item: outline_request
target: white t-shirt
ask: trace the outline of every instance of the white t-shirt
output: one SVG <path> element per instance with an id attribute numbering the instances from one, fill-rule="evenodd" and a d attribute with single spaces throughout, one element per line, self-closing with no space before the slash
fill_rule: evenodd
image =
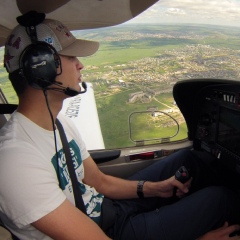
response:
<path id="1" fill-rule="evenodd" d="M 71 182 L 66 165 L 65 157 L 63 153 L 61 140 L 58 132 L 56 129 L 56 137 L 58 156 L 58 162 L 56 155 L 54 137 L 53 131 L 46 130 L 40 127 L 18 112 L 15 112 L 7 123 L 0 131 L 0 217 L 6 226 L 18 237 L 25 240 L 40 239 L 51 239 L 33 227 L 31 223 L 41 218 L 55 209 L 63 203 L 66 198 L 75 205 Z M 73 161 L 80 187 L 83 193 L 83 198 L 87 213 L 96 222 L 100 221 L 101 205 L 104 196 L 100 194 L 93 188 L 82 183 L 84 172 L 82 161 L 90 156 L 78 131 L 69 118 L 59 114 L 58 118 L 62 124 L 68 140 Z M 57 176 L 59 174 L 59 181 Z"/>

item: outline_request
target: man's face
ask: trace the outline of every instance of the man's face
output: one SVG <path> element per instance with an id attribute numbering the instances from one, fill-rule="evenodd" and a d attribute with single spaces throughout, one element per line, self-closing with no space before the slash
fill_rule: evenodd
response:
<path id="1" fill-rule="evenodd" d="M 80 89 L 79 83 L 82 81 L 81 76 L 80 70 L 83 69 L 83 64 L 79 61 L 77 57 L 64 56 L 60 55 L 61 62 L 62 66 L 62 73 L 56 77 L 56 81 L 62 83 L 62 86 L 71 88 L 77 91 L 80 91 L 81 87 Z"/>

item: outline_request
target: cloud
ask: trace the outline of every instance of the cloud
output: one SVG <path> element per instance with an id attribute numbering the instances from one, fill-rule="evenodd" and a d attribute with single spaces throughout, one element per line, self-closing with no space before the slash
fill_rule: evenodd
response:
<path id="1" fill-rule="evenodd" d="M 164 12 L 168 15 L 185 15 L 186 14 L 185 10 L 184 10 L 177 8 L 170 8 L 168 9 Z"/>
<path id="2" fill-rule="evenodd" d="M 239 23 L 240 13 L 240 0 L 185 0 L 161 0 L 147 10 L 145 12 L 134 19 L 135 22 L 141 22 L 145 21 L 158 22 L 190 22 L 220 24 L 224 24 L 235 25 Z M 213 22 L 208 22 L 210 18 Z"/>

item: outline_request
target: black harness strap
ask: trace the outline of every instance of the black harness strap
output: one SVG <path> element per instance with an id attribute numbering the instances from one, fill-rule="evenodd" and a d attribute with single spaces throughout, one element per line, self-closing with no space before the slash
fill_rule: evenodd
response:
<path id="1" fill-rule="evenodd" d="M 72 158 L 70 152 L 69 146 L 64 130 L 62 125 L 58 119 L 56 119 L 56 124 L 59 131 L 66 159 L 67 166 L 69 171 L 70 177 L 72 184 L 76 207 L 86 214 L 86 209 L 82 198 L 82 194 L 81 190 L 78 185 L 79 184 L 76 175 L 75 170 L 73 164 Z"/>

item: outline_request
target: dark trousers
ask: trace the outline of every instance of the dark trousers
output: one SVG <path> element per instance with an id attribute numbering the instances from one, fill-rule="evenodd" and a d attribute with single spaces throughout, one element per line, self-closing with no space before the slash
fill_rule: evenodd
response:
<path id="1" fill-rule="evenodd" d="M 207 232 L 222 226 L 226 220 L 231 224 L 240 223 L 240 203 L 238 193 L 239 185 L 238 176 L 225 170 L 226 168 L 207 155 L 202 154 L 188 150 L 181 150 L 141 171 L 134 175 L 129 179 L 136 180 L 161 181 L 172 176 L 180 166 L 184 165 L 191 169 L 193 179 L 191 189 L 187 196 L 181 199 L 175 197 L 169 198 L 153 198 L 139 199 L 119 200 L 113 201 L 116 212 L 116 219 L 114 224 L 106 233 L 114 239 L 127 240 L 193 240 Z"/>

